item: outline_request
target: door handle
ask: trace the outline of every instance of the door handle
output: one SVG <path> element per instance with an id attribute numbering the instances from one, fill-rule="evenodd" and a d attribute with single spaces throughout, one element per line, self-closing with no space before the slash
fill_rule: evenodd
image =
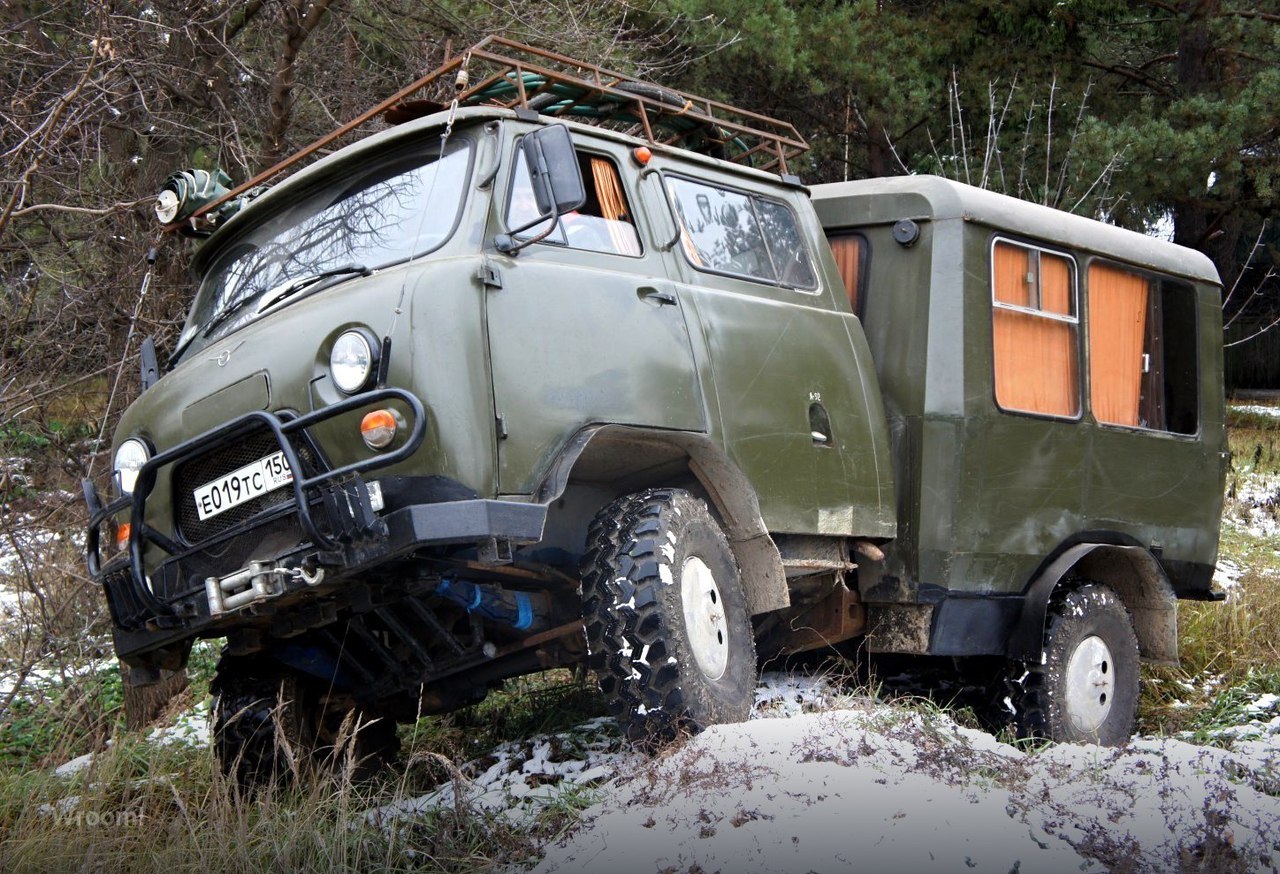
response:
<path id="1" fill-rule="evenodd" d="M 637 289 L 637 295 L 641 301 L 658 306 L 668 305 L 677 306 L 677 300 L 676 296 L 673 292 L 662 290 L 652 287 L 642 287 Z"/>

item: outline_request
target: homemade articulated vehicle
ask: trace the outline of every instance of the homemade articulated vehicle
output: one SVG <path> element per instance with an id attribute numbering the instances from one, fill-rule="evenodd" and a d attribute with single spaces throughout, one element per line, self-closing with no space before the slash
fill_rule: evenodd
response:
<path id="1" fill-rule="evenodd" d="M 469 705 L 504 679 L 550 667 L 587 663 L 621 723 L 636 737 L 747 717 L 760 658 L 858 639 L 869 651 L 930 655 L 975 668 L 1010 705 L 1024 734 L 1121 743 L 1135 720 L 1139 659 L 1177 660 L 1176 599 L 1210 599 L 1225 466 L 1218 275 L 1203 255 L 1133 233 L 931 176 L 804 187 L 792 173 L 806 146 L 791 125 L 491 37 L 339 131 L 382 116 L 394 123 L 265 188 L 281 167 L 228 193 L 223 178 L 198 170 L 172 176 L 156 207 L 170 227 L 206 237 L 191 266 L 200 287 L 167 368 L 144 343 L 142 393 L 118 423 L 110 503 L 88 482 L 90 568 L 109 600 L 117 650 L 137 685 L 184 665 L 194 639 L 226 638 L 214 715 L 216 747 L 226 770 L 249 783 L 280 767 L 280 738 L 323 756 L 340 745 L 343 721 L 360 716 L 355 750 L 375 764 L 395 752 L 395 722 Z M 409 98 L 444 87 L 446 103 Z"/>

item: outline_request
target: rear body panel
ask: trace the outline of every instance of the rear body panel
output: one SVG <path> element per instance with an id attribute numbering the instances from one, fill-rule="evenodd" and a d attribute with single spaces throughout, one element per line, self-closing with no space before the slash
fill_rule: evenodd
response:
<path id="1" fill-rule="evenodd" d="M 856 231 L 866 237 L 869 253 L 862 316 L 888 411 L 898 486 L 900 530 L 882 566 L 866 569 L 860 583 L 868 600 L 935 603 L 949 597 L 1020 595 L 1053 557 L 1075 543 L 1094 541 L 1144 547 L 1156 555 L 1180 595 L 1203 598 L 1216 557 L 1226 447 L 1221 384 L 1219 284 L 1211 264 L 1196 252 L 940 179 L 912 177 L 815 187 L 814 204 L 827 233 Z M 1187 388 L 1196 395 L 1198 426 L 1193 435 L 1101 424 L 1090 406 L 1087 362 L 1079 366 L 1081 412 L 1074 419 L 1002 410 L 997 402 L 993 358 L 991 246 L 998 238 L 1047 247 L 1073 263 L 1080 282 L 1078 361 L 1088 362 L 1088 270 L 1093 263 L 1117 264 L 1154 276 L 1169 277 L 1196 295 L 1199 385 Z M 920 237 L 910 248 L 893 240 L 893 224 L 910 218 L 919 225 Z"/>

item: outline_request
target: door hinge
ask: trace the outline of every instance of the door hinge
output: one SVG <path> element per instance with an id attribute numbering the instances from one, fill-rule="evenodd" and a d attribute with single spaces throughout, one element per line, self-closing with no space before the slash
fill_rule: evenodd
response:
<path id="1" fill-rule="evenodd" d="M 486 259 L 481 265 L 477 272 L 477 277 L 484 286 L 497 289 L 501 289 L 503 286 L 500 272 L 495 266 Z"/>
<path id="2" fill-rule="evenodd" d="M 497 438 L 504 441 L 508 436 L 508 431 L 504 415 L 499 413 L 495 417 Z"/>

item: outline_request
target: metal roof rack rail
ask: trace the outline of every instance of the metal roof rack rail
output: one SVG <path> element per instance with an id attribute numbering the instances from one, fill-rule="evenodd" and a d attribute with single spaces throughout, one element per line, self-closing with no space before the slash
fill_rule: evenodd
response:
<path id="1" fill-rule="evenodd" d="M 196 211 L 197 218 L 269 180 L 379 116 L 393 125 L 448 108 L 456 94 L 459 106 L 495 106 L 588 123 L 630 133 L 656 146 L 681 148 L 784 175 L 791 173 L 788 163 L 810 148 L 792 124 L 717 101 L 646 82 L 598 66 L 492 35 L 448 59 L 442 65 L 346 123 Z M 437 99 L 413 97 L 429 89 Z"/>

